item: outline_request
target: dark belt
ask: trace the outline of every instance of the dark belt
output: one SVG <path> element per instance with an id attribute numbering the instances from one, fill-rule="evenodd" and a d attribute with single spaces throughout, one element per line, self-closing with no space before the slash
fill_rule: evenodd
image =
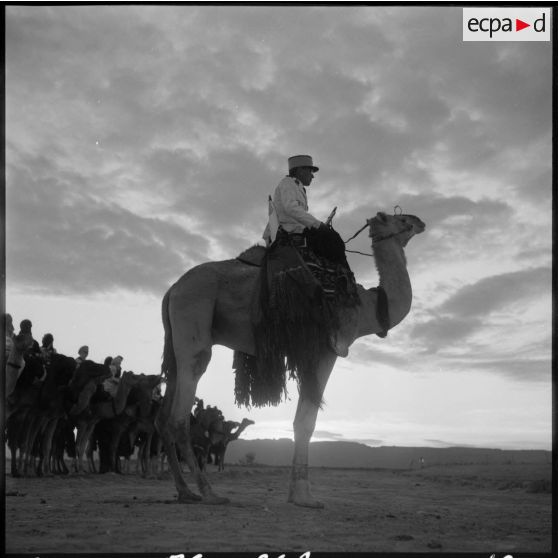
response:
<path id="1" fill-rule="evenodd" d="M 293 246 L 301 248 L 301 247 L 305 247 L 307 246 L 306 241 L 306 236 L 302 233 L 288 233 L 288 236 L 290 241 Z"/>
<path id="2" fill-rule="evenodd" d="M 284 229 L 279 229 L 276 239 L 279 244 L 286 245 L 290 245 L 299 248 L 304 248 L 307 246 L 306 239 L 306 235 L 303 233 L 289 233 L 283 230 Z"/>

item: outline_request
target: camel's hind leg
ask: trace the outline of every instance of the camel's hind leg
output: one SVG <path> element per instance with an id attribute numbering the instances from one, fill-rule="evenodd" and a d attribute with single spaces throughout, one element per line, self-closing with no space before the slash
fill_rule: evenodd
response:
<path id="1" fill-rule="evenodd" d="M 200 469 L 191 443 L 190 428 L 190 412 L 194 402 L 195 392 L 199 376 L 192 378 L 180 377 L 180 366 L 179 368 L 179 376 L 174 397 L 169 425 L 174 436 L 174 443 L 178 445 L 179 450 L 195 479 L 204 503 L 219 504 L 228 502 L 227 498 L 220 498 L 214 494 L 204 472 Z M 176 472 L 179 472 L 180 479 L 183 479 L 175 452 L 168 452 L 170 466 L 176 481 L 178 480 Z M 210 352 L 197 356 L 197 364 L 202 366 L 204 371 L 209 361 Z M 191 501 L 191 494 L 187 494 L 185 500 L 182 496 L 180 488 L 182 484 L 179 479 L 177 486 L 179 493 L 179 501 Z"/>
<path id="2" fill-rule="evenodd" d="M 190 427 L 190 416 L 198 382 L 209 364 L 212 346 L 211 331 L 213 316 L 213 304 L 211 297 L 194 299 L 186 294 L 176 291 L 171 299 L 172 310 L 169 317 L 172 328 L 172 341 L 176 363 L 176 372 L 169 378 L 162 409 L 158 417 L 158 428 L 166 448 L 170 466 L 178 492 L 179 502 L 190 503 L 200 498 L 189 490 L 183 478 L 176 452 L 177 447 L 194 476 L 204 503 L 219 504 L 229 502 L 226 498 L 219 497 L 214 494 L 204 472 L 200 470 L 191 444 Z"/>
<path id="3" fill-rule="evenodd" d="M 315 428 L 319 406 L 308 399 L 301 394 L 298 404 L 294 422 L 294 433 L 295 443 L 288 500 L 288 502 L 305 507 L 322 508 L 323 504 L 317 500 L 311 495 L 308 477 L 308 462 L 309 444 Z M 336 359 L 336 354 L 329 352 L 322 357 L 317 374 L 320 388 L 320 397 L 323 393 Z"/>

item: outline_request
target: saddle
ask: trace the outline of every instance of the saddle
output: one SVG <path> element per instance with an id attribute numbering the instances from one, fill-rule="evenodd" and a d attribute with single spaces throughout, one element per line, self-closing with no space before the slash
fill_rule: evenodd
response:
<path id="1" fill-rule="evenodd" d="M 324 255 L 331 243 L 319 235 L 319 231 L 305 234 L 305 242 L 280 230 L 275 241 L 269 248 L 254 246 L 243 253 L 237 258 L 245 264 L 258 266 L 260 270 L 252 301 L 251 318 L 256 348 L 256 356 L 236 352 L 233 363 L 236 375 L 235 392 L 237 405 L 258 406 L 279 404 L 286 393 L 287 374 L 298 381 L 301 392 L 317 404 L 321 405 L 321 394 L 315 374 L 320 357 L 328 347 L 333 349 L 331 341 L 339 327 L 338 312 L 340 306 L 355 306 L 360 304 L 354 277 L 347 264 L 344 253 L 344 243 L 333 229 L 329 229 L 325 235 L 337 236 L 337 253 L 333 257 Z M 339 242 L 343 248 L 339 253 Z"/>

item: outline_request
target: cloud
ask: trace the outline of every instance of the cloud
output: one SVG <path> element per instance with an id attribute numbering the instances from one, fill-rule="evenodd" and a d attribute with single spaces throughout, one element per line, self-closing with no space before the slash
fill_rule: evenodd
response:
<path id="1" fill-rule="evenodd" d="M 482 319 L 475 317 L 463 318 L 455 317 L 448 317 L 434 318 L 426 322 L 417 325 L 413 327 L 412 335 L 415 339 L 422 340 L 429 351 L 436 350 L 458 342 L 464 343 L 473 332 L 477 332 L 482 324 Z"/>
<path id="2" fill-rule="evenodd" d="M 526 317 L 525 309 L 551 296 L 551 270 L 547 267 L 535 268 L 488 276 L 472 284 L 466 285 L 452 293 L 440 304 L 432 308 L 423 308 L 421 317 L 409 334 L 414 339 L 422 342 L 429 352 L 456 346 L 471 354 L 481 349 L 483 337 L 488 338 L 489 342 L 494 340 L 494 336 L 506 336 L 506 330 L 510 330 L 507 336 L 511 338 L 511 332 L 515 335 L 518 326 L 501 321 L 503 316 L 524 316 L 523 320 L 531 320 Z M 476 341 L 472 343 L 474 336 Z"/>
<path id="3" fill-rule="evenodd" d="M 405 248 L 415 298 L 410 316 L 384 341 L 371 337 L 353 345 L 350 361 L 421 375 L 423 371 L 462 374 L 476 370 L 533 386 L 548 381 L 552 244 L 552 45 L 548 43 L 463 43 L 461 8 L 452 6 L 287 6 L 98 5 L 94 6 L 8 6 L 6 10 L 6 132 L 7 300 L 16 300 L 22 293 L 61 294 L 72 316 L 72 304 L 100 293 L 154 293 L 154 301 L 187 269 L 206 260 L 230 258 L 259 240 L 267 219 L 267 198 L 285 173 L 288 155 L 309 152 L 321 169 L 308 192 L 311 212 L 322 220 L 337 206 L 334 226 L 345 240 L 379 211 L 392 212 L 395 205 L 421 218 L 428 228 Z M 358 281 L 368 287 L 378 284 L 373 258 L 350 254 L 349 260 Z M 369 253 L 371 241 L 365 230 L 348 248 Z M 317 431 L 334 439 L 342 433 Z"/>
<path id="4" fill-rule="evenodd" d="M 189 233 L 177 225 L 153 218 L 141 217 L 112 203 L 99 200 L 92 194 L 95 185 L 90 177 L 56 168 L 52 162 L 40 156 L 36 159 L 27 158 L 27 168 L 11 165 L 7 169 L 11 187 L 7 197 L 10 208 L 7 220 L 7 256 L 9 281 L 23 289 L 53 294 L 84 294 L 121 288 L 162 293 L 189 262 L 200 260 L 207 249 L 207 240 L 199 235 Z"/>
<path id="5" fill-rule="evenodd" d="M 481 360 L 469 359 L 461 362 L 461 368 L 469 370 L 478 370 L 497 374 L 515 381 L 547 383 L 551 381 L 551 364 L 548 358 L 530 357 L 532 358 L 506 358 L 490 360 Z"/>
<path id="6" fill-rule="evenodd" d="M 541 267 L 487 277 L 475 283 L 462 288 L 436 309 L 438 313 L 467 318 L 481 318 L 503 308 L 509 308 L 535 297 L 551 295 L 551 269 L 547 267 Z"/>
<path id="7" fill-rule="evenodd" d="M 378 210 L 390 210 L 397 204 L 427 222 L 427 232 L 409 248 L 415 271 L 440 269 L 449 262 L 476 258 L 480 242 L 486 253 L 516 246 L 522 258 L 537 266 L 549 257 L 548 248 L 534 247 L 529 240 L 540 235 L 529 214 L 523 217 L 513 199 L 498 192 L 506 183 L 529 203 L 549 201 L 550 167 L 548 104 L 550 50 L 543 45 L 464 45 L 460 39 L 461 11 L 453 7 L 415 9 L 387 8 L 299 7 L 295 20 L 286 8 L 219 7 L 219 19 L 215 7 L 171 6 L 97 6 L 40 8 L 10 7 L 7 13 L 7 107 L 8 161 L 37 172 L 27 178 L 43 189 L 41 167 L 31 162 L 42 156 L 60 173 L 63 169 L 88 186 L 93 201 L 103 202 L 95 219 L 102 224 L 106 207 L 108 222 L 126 222 L 135 246 L 122 230 L 116 238 L 137 260 L 154 259 L 146 227 L 165 228 L 157 261 L 168 270 L 181 268 L 172 245 L 181 246 L 179 262 L 198 263 L 212 246 L 209 256 L 229 257 L 259 240 L 267 214 L 266 199 L 285 171 L 285 158 L 294 151 L 310 151 L 323 168 L 309 193 L 313 211 L 324 218 L 335 204 L 340 207 L 334 223 L 345 239 Z M 370 259 L 350 256 L 356 275 L 366 280 L 376 273 Z M 111 274 L 125 288 L 131 275 L 145 276 L 145 267 L 133 261 L 127 274 Z M 49 236 L 50 221 L 23 217 L 38 237 Z M 370 241 L 364 233 L 350 247 L 369 253 Z M 484 195 L 462 189 L 472 181 L 486 185 Z M 73 252 L 72 261 L 83 270 L 89 256 Z M 69 197 L 67 191 L 53 193 L 60 184 L 51 180 L 52 196 Z M 75 236 L 83 233 L 66 219 L 66 230 Z M 307 33 L 309 25 L 321 27 L 320 38 Z M 19 250 L 15 245 L 10 261 L 17 265 Z M 509 232 L 515 226 L 515 239 L 510 243 Z M 427 31 L 436 27 L 436 41 Z M 28 258 L 42 262 L 39 253 Z"/>

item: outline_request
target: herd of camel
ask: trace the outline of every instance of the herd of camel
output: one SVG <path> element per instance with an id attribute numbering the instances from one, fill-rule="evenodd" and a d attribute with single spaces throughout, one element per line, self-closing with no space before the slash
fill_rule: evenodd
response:
<path id="1" fill-rule="evenodd" d="M 129 470 L 130 458 L 137 449 L 137 472 L 147 476 L 155 475 L 162 470 L 165 453 L 154 423 L 161 401 L 160 390 L 161 376 L 123 372 L 114 398 L 102 390 L 103 381 L 111 376 L 111 369 L 106 365 L 87 360 L 78 364 L 74 358 L 54 353 L 47 362 L 40 355 L 30 354 L 29 350 L 33 343 L 31 328 L 23 326 L 20 332 L 12 337 L 12 345 L 6 364 L 6 439 L 11 455 L 11 475 L 15 477 L 31 475 L 69 474 L 64 456 L 71 458 L 73 472 L 109 472 L 122 473 Z M 238 422 L 226 420 L 218 408 L 210 406 L 204 407 L 203 400 L 198 400 L 190 419 L 194 450 L 201 469 L 208 463 L 213 463 L 223 470 L 227 444 L 237 439 L 247 426 L 254 423 L 248 419 Z M 98 468 L 93 457 L 98 449 Z M 120 466 L 122 456 L 127 467 Z M 85 459 L 88 463 L 87 471 L 84 465 Z"/>

